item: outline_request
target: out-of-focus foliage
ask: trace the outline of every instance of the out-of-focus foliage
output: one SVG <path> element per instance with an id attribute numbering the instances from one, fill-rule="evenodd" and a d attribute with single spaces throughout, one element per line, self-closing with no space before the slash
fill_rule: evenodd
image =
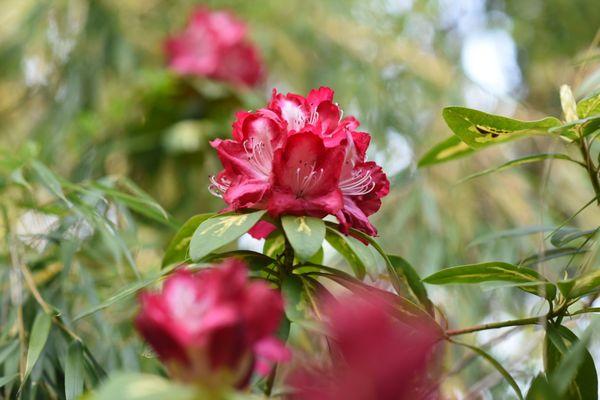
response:
<path id="1" fill-rule="evenodd" d="M 223 202 L 207 193 L 208 177 L 220 168 L 208 140 L 227 136 L 236 111 L 261 106 L 273 87 L 304 93 L 323 84 L 336 89 L 336 100 L 361 120 L 376 142 L 371 157 L 383 164 L 392 181 L 392 191 L 374 220 L 386 249 L 408 259 L 423 277 L 445 266 L 493 260 L 516 262 L 539 252 L 543 237 L 594 197 L 585 175 L 573 164 L 550 160 L 453 186 L 468 174 L 532 153 L 554 153 L 558 144 L 544 138 L 488 149 L 466 162 L 461 160 L 423 171 L 416 169 L 416 159 L 449 134 L 440 111 L 446 105 L 468 106 L 530 120 L 561 113 L 557 85 L 570 82 L 579 98 L 598 89 L 598 25 L 600 8 L 595 0 L 568 1 L 470 0 L 373 0 L 207 1 L 208 6 L 231 9 L 248 22 L 251 36 L 262 51 L 268 71 L 267 82 L 258 90 L 242 90 L 212 81 L 180 78 L 165 70 L 163 38 L 181 29 L 196 1 L 4 0 L 0 5 L 0 205 L 1 218 L 0 277 L 0 397 L 14 396 L 19 389 L 19 372 L 26 369 L 34 321 L 42 312 L 52 317 L 51 327 L 22 391 L 24 398 L 64 398 L 65 382 L 77 382 L 72 375 L 83 374 L 86 390 L 94 386 L 108 372 L 119 370 L 159 372 L 159 364 L 131 330 L 133 293 L 160 280 L 163 249 L 182 222 L 195 213 L 218 211 Z M 430 291 L 454 326 L 521 317 L 542 307 L 535 297 L 509 289 L 489 291 L 454 286 Z M 446 358 L 444 390 L 451 399 L 472 395 L 511 398 L 510 388 L 495 372 L 456 348 Z M 505 361 L 523 388 L 527 377 L 543 368 L 528 355 L 542 352 L 540 333 L 532 331 L 522 333 L 503 332 L 499 338 L 481 333 L 471 339 Z M 570 226 L 584 230 L 598 226 L 598 209 L 588 208 L 569 220 Z M 547 261 L 539 269 L 555 275 L 553 261 Z M 375 277 L 386 269 L 370 265 L 369 276 Z M 77 394 L 83 389 L 74 384 L 66 393 Z M 598 359 L 597 343 L 592 338 L 592 354 Z"/>

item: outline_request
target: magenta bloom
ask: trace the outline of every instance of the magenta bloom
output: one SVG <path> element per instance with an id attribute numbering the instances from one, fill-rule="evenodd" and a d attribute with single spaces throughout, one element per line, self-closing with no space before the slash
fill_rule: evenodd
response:
<path id="1" fill-rule="evenodd" d="M 178 270 L 165 281 L 162 291 L 157 293 L 145 292 L 140 296 L 141 310 L 136 319 L 136 327 L 145 340 L 149 343 L 166 366 L 173 377 L 186 382 L 199 382 L 209 385 L 226 385 L 246 386 L 253 370 L 265 375 L 273 362 L 284 361 L 290 357 L 289 352 L 275 336 L 283 311 L 282 296 L 262 282 L 248 280 L 246 268 L 240 261 L 229 260 L 213 268 L 194 273 L 184 269 Z"/>
<path id="2" fill-rule="evenodd" d="M 325 87 L 312 91 L 305 97 L 295 94 L 284 95 L 275 91 L 267 107 L 254 112 L 243 112 L 238 114 L 233 125 L 233 139 L 211 141 L 225 169 L 211 179 L 210 191 L 223 198 L 228 205 L 228 210 L 265 209 L 274 217 L 287 214 L 312 216 L 321 218 L 327 215 L 333 215 L 337 217 L 344 231 L 354 228 L 373 236 L 377 233 L 368 218 L 381 207 L 381 198 L 389 193 L 389 181 L 380 167 L 373 162 L 366 161 L 366 153 L 370 140 L 370 134 L 356 130 L 360 123 L 352 116 L 342 118 L 342 111 L 333 100 L 334 91 Z"/>
<path id="3" fill-rule="evenodd" d="M 167 40 L 165 46 L 169 67 L 180 74 L 202 76 L 244 86 L 256 86 L 261 80 L 263 76 L 263 66 L 256 48 L 245 39 L 247 29 L 245 24 L 226 11 L 211 11 L 201 6 L 192 15 L 188 25 L 182 33 Z"/>
<path id="4" fill-rule="evenodd" d="M 332 348 L 332 362 L 330 367 L 322 369 L 313 366 L 292 374 L 291 385 L 297 390 L 293 398 L 299 400 L 415 400 L 436 398 L 437 391 L 429 372 L 436 344 L 443 337 L 441 331 L 431 322 L 417 322 L 413 319 L 408 323 L 389 301 L 378 295 L 368 296 L 356 296 L 343 299 L 328 309 L 330 344 Z"/>

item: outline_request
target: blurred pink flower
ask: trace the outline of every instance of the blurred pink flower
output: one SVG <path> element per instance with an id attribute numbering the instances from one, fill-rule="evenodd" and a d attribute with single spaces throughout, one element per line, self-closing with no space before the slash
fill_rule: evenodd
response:
<path id="1" fill-rule="evenodd" d="M 329 324 L 330 345 L 332 349 L 332 365 L 326 369 L 320 369 L 313 366 L 293 373 L 290 381 L 291 385 L 296 391 L 292 398 L 298 400 L 412 400 L 437 398 L 438 391 L 429 373 L 436 345 L 444 337 L 440 330 L 432 321 L 406 320 L 387 298 L 378 294 L 349 296 L 325 308 Z"/>
<path id="2" fill-rule="evenodd" d="M 274 335 L 283 314 L 283 303 L 280 294 L 270 288 L 263 282 L 249 281 L 246 268 L 240 261 L 228 260 L 221 264 L 196 273 L 183 269 L 177 270 L 165 282 L 161 292 L 145 292 L 140 296 L 141 309 L 136 319 L 136 327 L 145 340 L 149 343 L 166 366 L 173 377 L 186 382 L 199 382 L 213 386 L 224 385 L 245 386 L 254 370 L 261 374 L 267 374 L 272 363 L 287 360 L 291 354 Z"/>
<path id="3" fill-rule="evenodd" d="M 263 66 L 256 48 L 246 40 L 246 25 L 227 11 L 213 11 L 200 6 L 192 15 L 186 29 L 178 35 L 167 39 L 165 46 L 169 68 L 183 75 L 196 75 L 244 86 L 256 86 L 263 78 Z"/>
<path id="4" fill-rule="evenodd" d="M 233 139 L 211 141 L 225 169 L 211 179 L 210 191 L 223 198 L 228 205 L 227 210 L 254 209 L 267 209 L 273 217 L 286 214 L 312 216 L 321 218 L 329 214 L 337 217 L 344 231 L 355 228 L 373 236 L 377 233 L 368 218 L 381 207 L 381 198 L 389 193 L 389 181 L 380 167 L 373 162 L 366 161 L 366 153 L 370 140 L 370 134 L 356 130 L 360 123 L 353 117 L 342 117 L 342 111 L 333 100 L 333 92 L 330 88 L 322 87 L 312 91 L 305 97 L 295 94 L 282 95 L 275 90 L 267 107 L 254 112 L 239 112 L 233 125 Z"/>

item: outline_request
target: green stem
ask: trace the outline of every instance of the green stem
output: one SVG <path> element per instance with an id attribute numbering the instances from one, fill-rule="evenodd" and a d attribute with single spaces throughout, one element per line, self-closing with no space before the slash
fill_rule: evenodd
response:
<path id="1" fill-rule="evenodd" d="M 579 128 L 580 140 L 580 150 L 593 188 L 595 193 L 597 202 L 600 207 L 600 181 L 598 177 L 598 172 L 594 163 L 591 156 L 589 147 L 588 143 L 586 139 Z"/>

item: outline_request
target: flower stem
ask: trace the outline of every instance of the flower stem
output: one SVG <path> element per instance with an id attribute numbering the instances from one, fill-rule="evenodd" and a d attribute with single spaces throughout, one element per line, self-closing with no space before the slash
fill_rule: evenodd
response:
<path id="1" fill-rule="evenodd" d="M 522 319 L 518 319 L 506 321 L 483 324 L 461 329 L 454 330 L 450 330 L 446 331 L 446 335 L 450 337 L 484 330 L 496 329 L 505 327 L 526 325 L 543 324 L 546 320 L 546 316 L 540 316 L 538 317 L 533 317 Z"/>
<path id="2" fill-rule="evenodd" d="M 583 135 L 580 128 L 579 130 L 580 138 L 580 150 L 594 191 L 598 205 L 600 206 L 600 181 L 598 177 L 598 172 L 596 166 L 595 166 L 590 153 L 589 145 L 586 139 Z"/>

